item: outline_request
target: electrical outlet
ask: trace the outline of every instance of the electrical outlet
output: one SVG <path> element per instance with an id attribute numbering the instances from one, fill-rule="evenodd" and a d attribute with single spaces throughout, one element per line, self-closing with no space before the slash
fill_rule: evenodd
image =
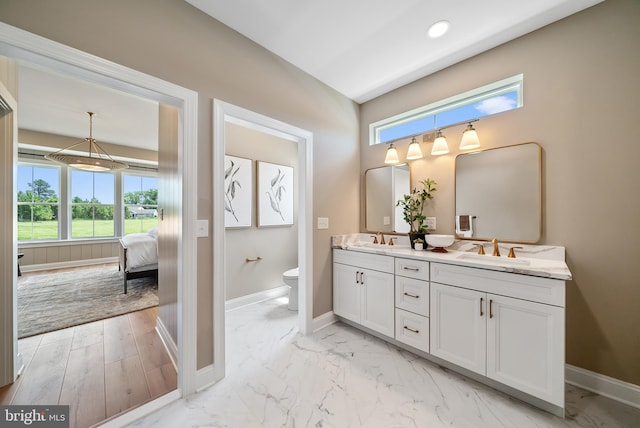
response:
<path id="1" fill-rule="evenodd" d="M 437 230 L 436 229 L 436 217 L 426 217 L 425 223 L 427 226 L 429 231 Z"/>

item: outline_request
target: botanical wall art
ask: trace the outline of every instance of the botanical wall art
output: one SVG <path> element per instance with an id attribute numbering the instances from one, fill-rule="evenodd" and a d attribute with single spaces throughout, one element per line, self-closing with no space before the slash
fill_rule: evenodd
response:
<path id="1" fill-rule="evenodd" d="M 293 225 L 293 167 L 280 165 L 264 162 L 257 162 L 258 166 L 258 226 L 262 227 L 267 226 L 272 226 Z"/>
<path id="2" fill-rule="evenodd" d="M 224 185 L 225 227 L 231 228 L 246 227 L 250 227 L 252 223 L 252 160 L 248 159 L 225 155 L 225 172 Z"/>

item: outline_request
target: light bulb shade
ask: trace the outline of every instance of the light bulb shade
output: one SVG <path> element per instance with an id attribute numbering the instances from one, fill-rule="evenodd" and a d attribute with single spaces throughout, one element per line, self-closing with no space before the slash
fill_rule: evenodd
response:
<path id="1" fill-rule="evenodd" d="M 414 136 L 409 146 L 407 154 L 407 160 L 413 160 L 422 158 L 423 156 L 422 152 L 419 145 L 418 141 L 417 141 Z"/>
<path id="2" fill-rule="evenodd" d="M 476 131 L 471 124 L 469 124 L 463 134 L 459 149 L 464 150 L 474 149 L 475 148 L 480 147 L 479 139 Z"/>
<path id="3" fill-rule="evenodd" d="M 437 136 L 433 144 L 432 150 L 431 153 L 433 155 L 441 155 L 449 153 L 449 150 L 448 145 L 446 139 L 443 134 L 439 131 L 438 130 Z"/>
<path id="4" fill-rule="evenodd" d="M 387 151 L 384 163 L 387 164 L 394 164 L 399 163 L 399 159 L 397 151 L 394 144 L 392 142 L 387 150 Z"/>

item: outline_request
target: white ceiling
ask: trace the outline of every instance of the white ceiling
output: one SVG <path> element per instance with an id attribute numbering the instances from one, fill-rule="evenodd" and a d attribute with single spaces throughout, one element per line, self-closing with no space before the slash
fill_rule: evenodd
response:
<path id="1" fill-rule="evenodd" d="M 93 136 L 97 141 L 153 150 L 157 150 L 158 140 L 158 103 L 150 100 L 67 76 L 54 73 L 47 69 L 20 63 L 18 74 L 18 127 L 24 129 L 74 137 L 80 140 L 89 136 L 89 111 L 93 112 Z"/>
<path id="2" fill-rule="evenodd" d="M 268 0 L 241 0 L 227 1 L 185 0 L 357 102 L 363 102 L 600 2 L 602 0 L 538 0 L 526 2 L 507 0 L 452 0 L 446 1 L 424 0 Z M 22 63 L 19 72 L 19 128 L 81 138 L 88 137 L 89 121 L 86 112 L 94 112 L 93 136 L 97 141 L 157 150 L 158 126 L 158 103 Z M 432 40 L 425 34 L 431 24 L 443 18 L 451 23 L 450 31 L 439 39 Z"/>
<path id="3" fill-rule="evenodd" d="M 393 0 L 324 0 L 320 1 L 298 0 L 236 0 L 230 1 L 184 0 L 310 74 L 355 101 L 361 103 L 513 39 L 598 3 L 603 0 L 543 0 L 525 1 L 503 0 Z M 428 26 L 440 20 L 450 21 L 450 31 L 439 39 L 430 39 L 427 35 Z"/>

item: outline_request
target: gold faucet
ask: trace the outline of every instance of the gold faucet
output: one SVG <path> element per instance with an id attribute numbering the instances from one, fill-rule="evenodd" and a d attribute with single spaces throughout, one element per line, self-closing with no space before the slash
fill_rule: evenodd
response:
<path id="1" fill-rule="evenodd" d="M 389 244 L 387 245 L 392 246 L 394 245 L 394 240 L 398 238 L 395 237 L 391 237 L 389 240 Z"/>
<path id="2" fill-rule="evenodd" d="M 522 249 L 522 247 L 517 247 L 511 247 L 510 249 L 507 257 L 510 258 L 516 258 L 516 256 L 514 250 L 517 249 Z"/>
<path id="3" fill-rule="evenodd" d="M 477 244 L 473 244 L 478 246 L 478 253 L 476 254 L 483 255 L 485 254 L 484 248 L 484 244 L 482 243 L 475 243 Z"/>
<path id="4" fill-rule="evenodd" d="M 494 246 L 493 254 L 491 255 L 495 256 L 500 257 L 499 247 L 498 240 L 494 238 L 492 241 L 492 242 Z"/>
<path id="5" fill-rule="evenodd" d="M 377 235 L 372 235 L 370 236 L 374 238 L 373 243 L 374 244 L 378 244 L 378 242 Z"/>
<path id="6" fill-rule="evenodd" d="M 385 241 L 384 234 L 381 232 L 379 232 L 380 236 L 381 236 L 380 240 L 380 244 L 383 245 L 387 244 L 386 243 Z"/>

